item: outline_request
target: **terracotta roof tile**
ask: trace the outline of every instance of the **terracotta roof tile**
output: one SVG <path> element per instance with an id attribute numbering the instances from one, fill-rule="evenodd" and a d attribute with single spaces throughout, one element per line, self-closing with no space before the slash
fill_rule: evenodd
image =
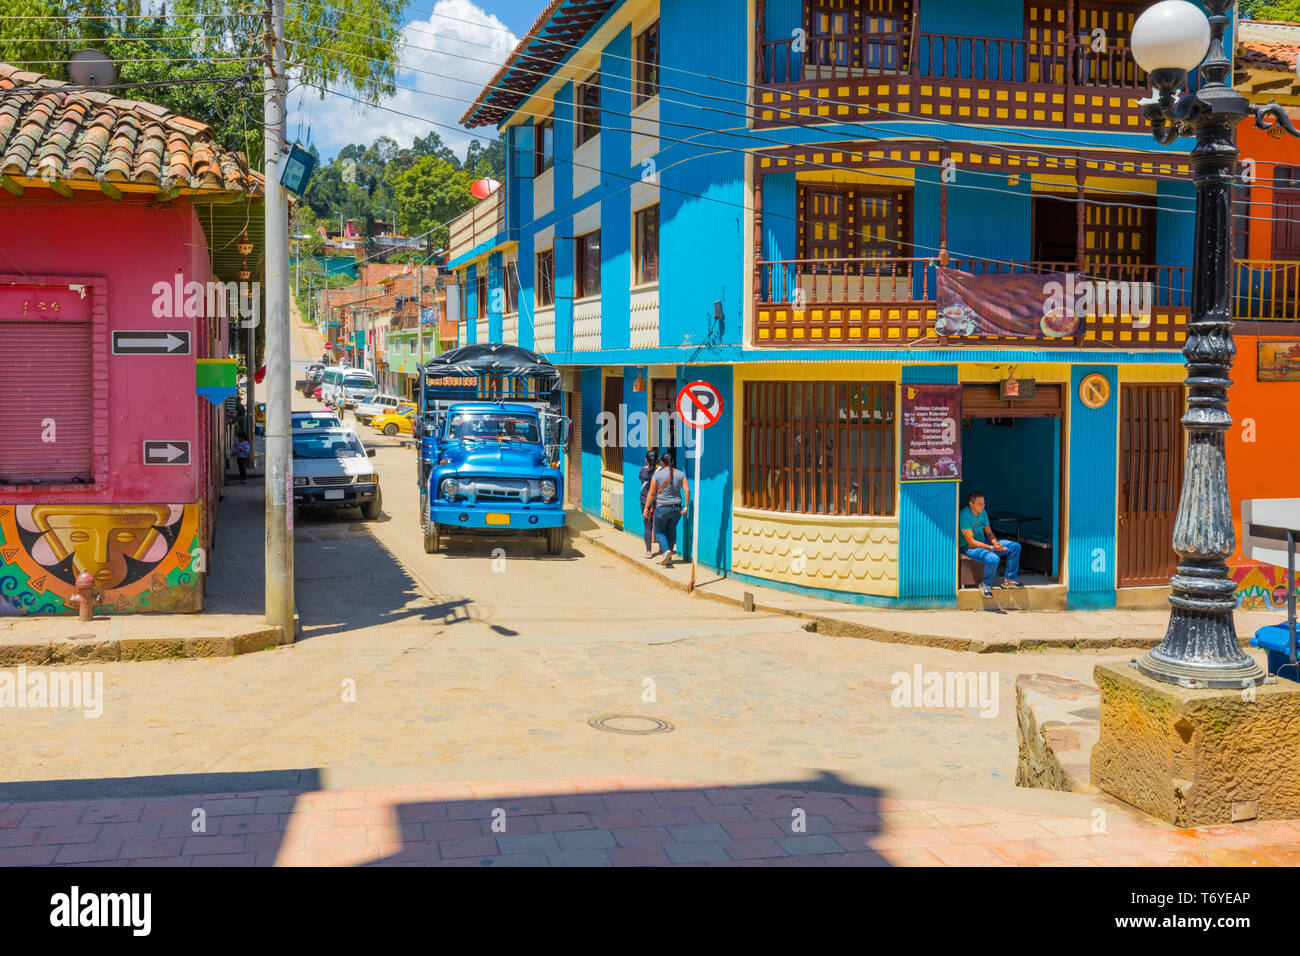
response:
<path id="1" fill-rule="evenodd" d="M 221 147 L 209 126 L 152 103 L 123 99 L 106 92 L 82 90 L 0 61 L 0 91 L 31 91 L 24 94 L 0 95 L 0 171 L 3 175 L 73 181 L 97 180 L 104 182 L 170 186 L 209 192 L 263 193 L 263 177 L 249 168 L 243 157 Z"/>

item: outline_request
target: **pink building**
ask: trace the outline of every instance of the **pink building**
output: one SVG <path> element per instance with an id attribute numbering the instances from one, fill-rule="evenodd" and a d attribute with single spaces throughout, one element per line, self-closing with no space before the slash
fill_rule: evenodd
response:
<path id="1" fill-rule="evenodd" d="M 217 144 L 210 128 L 157 107 L 100 93 L 67 90 L 58 82 L 0 63 L 0 220 L 5 223 L 0 273 L 0 615 L 66 613 L 78 574 L 90 573 L 108 612 L 198 610 L 230 433 L 225 410 L 196 395 L 196 360 L 227 357 L 242 303 L 221 300 L 230 289 L 217 284 L 260 278 L 261 178 Z"/>

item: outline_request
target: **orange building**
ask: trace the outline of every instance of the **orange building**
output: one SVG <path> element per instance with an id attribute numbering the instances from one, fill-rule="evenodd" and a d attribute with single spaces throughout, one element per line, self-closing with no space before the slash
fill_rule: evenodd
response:
<path id="1" fill-rule="evenodd" d="M 1283 604 L 1284 571 L 1247 562 L 1240 553 L 1241 501 L 1254 498 L 1300 497 L 1300 443 L 1297 438 L 1300 403 L 1300 142 L 1290 136 L 1272 137 L 1248 121 L 1237 129 L 1243 164 L 1243 184 L 1239 189 L 1235 223 L 1236 288 L 1235 305 L 1237 355 L 1228 406 L 1236 424 L 1227 441 L 1227 461 L 1239 550 L 1233 561 L 1239 597 L 1247 606 L 1280 608 Z M 1296 72 L 1300 25 L 1267 21 L 1239 21 L 1237 30 L 1236 87 L 1256 104 L 1274 100 L 1287 107 L 1293 121 L 1300 124 L 1300 79 Z"/>

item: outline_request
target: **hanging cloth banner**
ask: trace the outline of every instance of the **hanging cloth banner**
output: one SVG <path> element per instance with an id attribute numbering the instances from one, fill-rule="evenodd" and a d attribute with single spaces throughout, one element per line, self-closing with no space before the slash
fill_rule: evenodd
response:
<path id="1" fill-rule="evenodd" d="M 996 273 L 975 275 L 944 267 L 937 267 L 937 305 L 936 334 L 949 337 L 990 336 L 1013 338 L 1063 338 L 1084 334 L 1084 321 L 1071 306 L 1074 299 L 1072 289 L 1083 289 L 1087 280 L 1080 273 Z"/>

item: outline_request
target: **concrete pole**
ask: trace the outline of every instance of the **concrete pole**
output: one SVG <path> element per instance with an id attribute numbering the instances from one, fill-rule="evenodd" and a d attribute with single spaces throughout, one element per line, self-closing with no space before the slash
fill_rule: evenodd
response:
<path id="1" fill-rule="evenodd" d="M 423 380 L 424 352 L 423 305 L 423 283 L 422 279 L 423 269 L 423 262 L 417 263 L 416 276 L 417 306 L 417 319 L 418 379 L 422 384 Z"/>
<path id="2" fill-rule="evenodd" d="M 266 346 L 266 461 L 265 473 L 266 505 L 265 602 L 267 623 L 281 627 L 287 643 L 296 638 L 294 581 L 291 412 L 291 385 L 288 252 L 289 246 L 287 197 L 278 180 L 278 167 L 282 157 L 286 122 L 286 96 L 284 30 L 284 0 L 266 0 L 264 14 L 270 58 L 265 70 L 264 137 L 265 142 Z"/>

